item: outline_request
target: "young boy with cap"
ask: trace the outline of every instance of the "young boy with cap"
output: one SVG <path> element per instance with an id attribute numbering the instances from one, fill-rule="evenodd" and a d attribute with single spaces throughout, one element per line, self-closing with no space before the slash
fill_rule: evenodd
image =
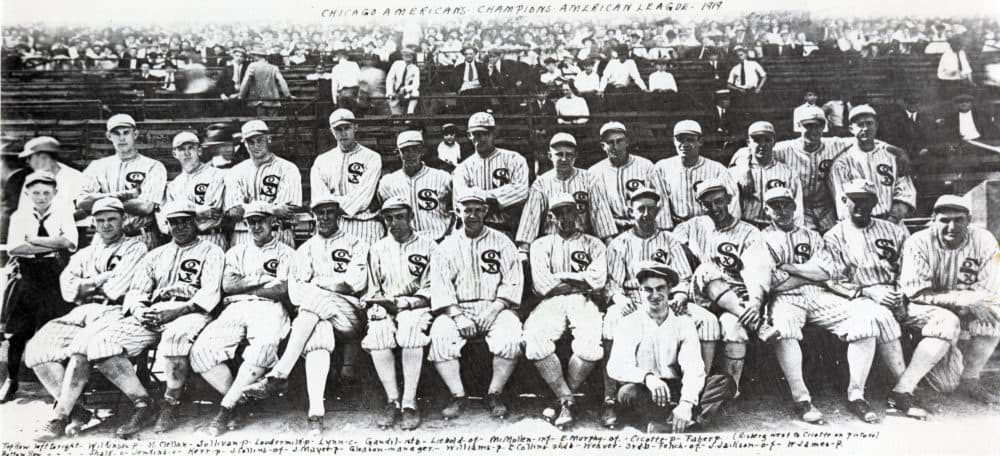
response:
<path id="1" fill-rule="evenodd" d="M 456 140 L 458 131 L 456 126 L 452 123 L 448 123 L 443 125 L 441 129 L 442 135 L 442 139 L 437 148 L 438 158 L 454 167 L 457 167 L 462 157 L 461 149 Z"/>
<path id="2" fill-rule="evenodd" d="M 45 171 L 51 173 L 56 179 L 59 190 L 53 202 L 58 206 L 65 206 L 71 211 L 75 210 L 74 200 L 78 197 L 86 179 L 82 173 L 58 160 L 62 156 L 61 145 L 56 139 L 49 136 L 39 136 L 26 142 L 22 152 L 18 153 L 18 158 L 24 159 L 32 171 Z M 18 207 L 31 207 L 31 202 L 25 189 L 21 192 Z M 86 217 L 81 217 L 77 223 L 78 227 L 86 227 L 90 225 Z"/>

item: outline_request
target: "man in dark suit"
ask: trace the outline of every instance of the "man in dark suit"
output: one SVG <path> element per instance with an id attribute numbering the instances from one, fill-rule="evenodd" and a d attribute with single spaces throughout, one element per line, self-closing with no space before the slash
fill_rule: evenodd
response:
<path id="1" fill-rule="evenodd" d="M 249 64 L 246 60 L 246 51 L 242 48 L 236 47 L 230 50 L 231 60 L 225 66 L 216 84 L 219 91 L 224 100 L 238 95 L 240 85 L 245 75 L 246 70 Z"/>
<path id="2" fill-rule="evenodd" d="M 502 58 L 502 53 L 498 48 L 489 52 L 486 72 L 492 92 L 500 97 L 494 105 L 500 108 L 501 112 L 515 113 L 519 102 L 517 95 L 527 94 L 528 86 L 526 79 L 531 70 L 526 65 L 516 61 Z"/>
<path id="3" fill-rule="evenodd" d="M 736 135 L 741 131 L 740 127 L 741 115 L 732 108 L 730 94 L 728 90 L 723 89 L 715 91 L 714 96 L 714 103 L 707 114 L 706 131 L 706 136 L 712 133 L 723 136 Z"/>
<path id="4" fill-rule="evenodd" d="M 879 134 L 885 131 L 884 137 L 880 138 L 891 144 L 901 147 L 914 157 L 920 155 L 927 146 L 927 128 L 932 126 L 932 122 L 926 118 L 926 113 L 921 111 L 919 97 L 915 94 L 907 94 L 902 98 L 903 103 L 884 107 L 878 111 L 884 120 L 885 129 L 879 128 Z"/>
<path id="5" fill-rule="evenodd" d="M 454 66 L 450 89 L 458 93 L 457 107 L 460 112 L 469 114 L 486 110 L 489 105 L 489 100 L 481 96 L 487 94 L 492 87 L 487 66 L 476 60 L 478 49 L 468 46 L 463 49 L 464 61 Z"/>
<path id="6" fill-rule="evenodd" d="M 973 95 L 961 94 L 954 98 L 956 109 L 937 121 L 939 128 L 939 137 L 943 142 L 958 143 L 968 140 L 974 140 L 995 139 L 999 137 L 998 130 L 994 120 L 989 113 L 973 108 Z"/>

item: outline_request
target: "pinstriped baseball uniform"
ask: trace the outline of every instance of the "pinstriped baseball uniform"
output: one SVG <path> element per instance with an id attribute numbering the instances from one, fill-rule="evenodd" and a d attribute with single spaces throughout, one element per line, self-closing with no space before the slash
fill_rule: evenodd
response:
<path id="1" fill-rule="evenodd" d="M 289 269 L 289 296 L 292 303 L 300 312 L 307 311 L 317 315 L 320 320 L 306 344 L 303 355 L 315 350 L 333 351 L 335 347 L 334 332 L 352 337 L 362 330 L 364 323 L 359 299 L 352 295 L 343 295 L 329 290 L 336 282 L 345 282 L 359 295 L 364 292 L 367 284 L 367 257 L 370 249 L 367 243 L 351 234 L 339 230 L 327 239 L 317 233 L 298 248 L 292 258 L 292 263 Z"/>
<path id="2" fill-rule="evenodd" d="M 289 330 L 289 317 L 281 302 L 249 294 L 233 294 L 225 297 L 221 303 L 224 307 L 218 318 L 208 324 L 198 336 L 191 350 L 190 358 L 192 370 L 197 373 L 203 373 L 233 358 L 239 345 L 246 339 L 248 343 L 242 354 L 243 362 L 262 368 L 270 368 L 277 360 L 279 343 Z M 290 262 L 295 250 L 275 238 L 260 247 L 254 243 L 238 245 L 226 252 L 224 274 L 242 279 L 255 276 L 267 279 L 275 278 L 287 282 Z"/>
<path id="3" fill-rule="evenodd" d="M 200 238 L 188 245 L 180 246 L 171 242 L 147 253 L 138 264 L 132 278 L 130 289 L 125 296 L 124 310 L 129 313 L 134 309 L 147 305 L 156 290 L 177 286 L 181 288 L 158 301 L 186 301 L 197 306 L 200 310 L 182 316 L 155 329 L 146 329 L 134 315 L 124 318 L 100 333 L 87 348 L 88 360 L 97 360 L 124 354 L 130 357 L 135 356 L 150 345 L 160 342 L 157 351 L 160 356 L 188 356 L 194 338 L 210 320 L 209 314 L 219 302 L 221 293 L 221 283 L 224 264 L 224 252 L 217 246 Z"/>
<path id="4" fill-rule="evenodd" d="M 530 360 L 539 360 L 555 353 L 555 343 L 565 331 L 567 327 L 571 328 L 573 339 L 571 347 L 573 354 L 585 361 L 596 362 L 603 358 L 603 349 L 601 343 L 601 315 L 593 299 L 581 293 L 565 295 L 549 295 L 562 282 L 553 276 L 558 273 L 572 273 L 588 284 L 591 290 L 601 290 L 608 279 L 607 268 L 606 247 L 598 238 L 578 232 L 568 238 L 555 234 L 544 236 L 534 241 L 530 248 L 530 259 L 534 292 L 544 298 L 532 311 L 524 325 L 525 356 Z"/>
<path id="5" fill-rule="evenodd" d="M 135 267 L 148 249 L 139 239 L 122 237 L 116 241 L 106 245 L 98 236 L 89 246 L 74 254 L 60 276 L 60 287 L 64 301 L 78 304 L 69 313 L 46 324 L 27 343 L 24 356 L 25 365 L 31 368 L 46 362 L 62 362 L 74 354 L 85 354 L 87 344 L 101 330 L 121 318 L 121 305 L 115 305 L 126 292 Z M 112 275 L 100 288 L 98 292 L 87 296 L 79 295 L 81 282 L 110 271 Z"/>
<path id="6" fill-rule="evenodd" d="M 659 230 L 653 236 L 644 239 L 635 234 L 633 229 L 620 234 L 608 244 L 608 272 L 607 293 L 614 303 L 614 296 L 626 297 L 639 308 L 641 301 L 638 291 L 639 284 L 635 274 L 641 262 L 652 260 L 669 265 L 678 274 L 679 282 L 673 291 L 682 292 L 693 298 L 691 287 L 692 270 L 681 242 L 671 233 L 665 230 Z M 701 339 L 707 341 L 719 340 L 721 335 L 717 317 L 709 311 L 700 306 L 688 306 L 688 312 L 695 321 Z M 605 339 L 613 340 L 615 331 L 621 320 L 626 315 L 624 307 L 613 303 L 606 311 L 603 331 Z"/>
<path id="7" fill-rule="evenodd" d="M 463 160 L 453 172 L 453 196 L 455 200 L 452 207 L 457 207 L 457 198 L 464 194 L 467 188 L 475 187 L 485 190 L 491 197 L 496 198 L 501 208 L 504 209 L 525 201 L 529 195 L 528 176 L 528 167 L 525 158 L 518 153 L 507 149 L 496 148 L 488 157 L 484 158 L 477 153 Z M 490 223 L 503 224 L 507 226 L 514 226 L 513 222 L 504 214 L 490 214 L 486 221 Z"/>
<path id="8" fill-rule="evenodd" d="M 653 165 L 651 161 L 643 157 L 630 154 L 627 162 L 619 168 L 612 165 L 610 159 L 605 159 L 592 166 L 589 170 L 591 174 L 597 178 L 599 184 L 605 191 L 612 214 L 620 228 L 620 232 L 626 231 L 633 221 L 628 214 L 629 203 L 628 194 L 641 187 L 651 185 L 651 175 L 653 171 Z"/>
<path id="9" fill-rule="evenodd" d="M 337 195 L 341 197 L 341 208 L 345 214 L 341 219 L 340 229 L 357 237 L 371 245 L 380 240 L 385 234 L 385 229 L 372 206 L 382 173 L 382 159 L 378 153 L 360 144 L 356 144 L 355 148 L 349 152 L 342 151 L 338 146 L 316 157 L 310 172 L 310 201 L 316 201 L 330 195 Z"/>
<path id="10" fill-rule="evenodd" d="M 507 301 L 508 309 L 501 312 L 491 328 L 476 328 L 478 333 L 486 333 L 486 340 L 492 354 L 512 360 L 521 354 L 522 324 L 514 310 L 520 305 L 524 283 L 524 276 L 517 248 L 511 240 L 499 231 L 485 227 L 477 238 L 471 238 L 463 231 L 455 232 L 442 241 L 431 260 L 432 312 L 456 305 L 467 315 L 478 315 L 495 300 L 501 299 Z M 430 331 L 431 347 L 428 359 L 434 362 L 458 359 L 466 340 L 461 336 L 452 318 L 443 313 L 435 318 Z"/>
<path id="11" fill-rule="evenodd" d="M 372 246 L 368 259 L 368 297 L 378 297 L 421 296 L 429 301 L 431 296 L 430 267 L 430 259 L 434 256 L 437 245 L 430 237 L 415 233 L 409 240 L 399 243 L 391 236 L 387 236 Z M 362 348 L 369 350 L 384 350 L 397 348 L 417 348 L 427 346 L 430 342 L 428 331 L 432 319 L 428 308 L 400 310 L 393 319 L 388 318 L 369 322 L 368 331 L 362 341 Z"/>
<path id="12" fill-rule="evenodd" d="M 618 233 L 608 205 L 605 191 L 598 179 L 586 170 L 574 168 L 573 175 L 564 180 L 559 179 L 554 169 L 542 175 L 532 184 L 528 199 L 525 205 L 515 239 L 519 245 L 532 243 L 540 234 L 554 234 L 557 230 L 555 224 L 549 221 L 548 214 L 549 201 L 560 193 L 568 193 L 574 197 L 578 214 L 577 227 L 581 232 L 606 239 Z"/>
<path id="13" fill-rule="evenodd" d="M 198 168 L 191 173 L 182 171 L 175 179 L 167 183 L 164 204 L 174 201 L 187 201 L 196 206 L 203 206 L 223 210 L 225 185 L 224 184 L 225 171 L 201 163 Z M 226 240 L 220 229 L 222 217 L 214 218 L 196 218 L 197 227 L 200 232 L 200 236 L 224 249 L 226 248 Z M 158 217 L 160 230 L 164 233 L 169 233 L 169 228 L 164 217 Z"/>
<path id="14" fill-rule="evenodd" d="M 937 230 L 932 228 L 921 231 L 909 238 L 903 248 L 902 267 L 899 282 L 901 289 L 915 303 L 924 304 L 919 296 L 920 292 L 977 291 L 993 296 L 995 305 L 1000 305 L 1000 252 L 1000 248 L 995 237 L 986 229 L 969 226 L 966 243 L 956 249 L 950 249 L 945 246 L 938 236 Z M 962 320 L 963 326 L 972 336 L 984 336 L 995 337 L 1000 336 L 1000 327 L 980 320 Z"/>
<path id="15" fill-rule="evenodd" d="M 797 226 L 803 225 L 803 193 L 798 176 L 788 166 L 773 159 L 769 165 L 761 166 L 755 159 L 751 159 L 749 166 L 749 171 L 753 184 L 752 188 L 740 188 L 740 202 L 743 219 L 759 227 L 766 226 L 770 223 L 764 209 L 763 195 L 767 190 L 777 187 L 785 187 L 791 190 L 795 201 L 796 207 L 794 219 Z M 740 183 L 747 172 L 747 160 L 738 162 L 729 169 L 735 182 Z M 744 152 L 748 149 L 744 148 L 739 151 Z"/>
<path id="16" fill-rule="evenodd" d="M 878 203 L 872 213 L 876 218 L 888 214 L 893 202 L 898 201 L 908 204 L 911 208 L 916 206 L 916 190 L 910 177 L 897 177 L 896 157 L 886 149 L 886 143 L 877 143 L 872 151 L 864 152 L 855 143 L 847 148 L 832 164 L 829 181 L 835 201 L 839 218 L 843 220 L 849 216 L 842 200 L 844 185 L 854 179 L 865 179 L 875 184 Z"/>
<path id="17" fill-rule="evenodd" d="M 115 193 L 139 188 L 139 199 L 159 204 L 163 201 L 167 179 L 167 171 L 160 161 L 138 154 L 133 158 L 123 162 L 117 155 L 102 158 L 91 162 L 83 172 L 84 182 L 81 188 L 81 196 L 97 193 Z M 125 215 L 125 226 L 148 231 L 157 229 L 154 215 L 142 217 Z M 155 232 L 150 234 L 144 233 L 140 236 L 150 249 L 158 247 L 158 236 Z"/>
<path id="18" fill-rule="evenodd" d="M 439 198 L 446 193 L 451 191 L 451 177 L 447 172 L 429 167 L 425 165 L 412 177 L 406 175 L 403 170 L 398 170 L 383 177 L 379 184 L 379 197 L 383 202 L 394 196 L 403 195 L 407 198 L 414 212 L 413 228 L 416 232 L 424 234 L 432 240 L 437 240 L 442 238 L 453 221 L 448 207 L 441 205 Z"/>
<path id="19" fill-rule="evenodd" d="M 654 166 L 652 185 L 665 199 L 661 202 L 661 210 L 657 220 L 657 226 L 668 229 L 684 221 L 705 213 L 704 209 L 697 200 L 695 189 L 697 183 L 710 179 L 719 179 L 725 184 L 732 199 L 729 209 L 731 214 L 737 219 L 741 217 L 738 189 L 727 168 L 720 163 L 704 157 L 699 157 L 695 165 L 689 168 L 684 166 L 680 156 L 675 156 L 658 161 Z"/>
<path id="20" fill-rule="evenodd" d="M 257 166 L 252 159 L 246 159 L 235 165 L 225 173 L 224 210 L 244 205 L 254 201 L 263 201 L 279 207 L 287 203 L 302 206 L 302 182 L 301 175 L 295 164 L 274 154 L 270 160 Z M 236 223 L 230 246 L 253 242 L 252 236 L 248 233 L 246 225 Z M 292 230 L 283 228 L 276 232 L 276 237 L 287 245 L 294 247 L 294 234 Z"/>

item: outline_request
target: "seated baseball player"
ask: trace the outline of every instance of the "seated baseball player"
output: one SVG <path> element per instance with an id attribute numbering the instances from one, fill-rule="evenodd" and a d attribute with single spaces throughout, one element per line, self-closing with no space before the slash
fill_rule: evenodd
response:
<path id="1" fill-rule="evenodd" d="M 988 404 L 1000 404 L 1000 393 L 980 382 L 980 373 L 995 350 L 1000 339 L 1000 254 L 997 239 L 988 230 L 970 226 L 970 202 L 967 197 L 943 195 L 934 203 L 933 226 L 913 235 L 904 245 L 899 285 L 910 302 L 909 311 L 911 318 L 902 323 L 906 326 L 927 332 L 931 321 L 921 321 L 925 308 L 950 310 L 959 317 L 963 332 L 968 332 L 969 338 L 959 342 L 962 363 L 957 363 L 954 348 L 946 370 L 935 368 L 931 374 L 943 374 L 929 379 L 932 386 L 943 391 L 949 391 L 954 388 L 973 399 Z"/>
<path id="2" fill-rule="evenodd" d="M 603 356 L 601 341 L 601 315 L 596 304 L 597 293 L 603 289 L 607 279 L 606 247 L 599 239 L 581 232 L 576 218 L 580 217 L 575 198 L 567 192 L 555 195 L 549 203 L 549 210 L 555 220 L 557 232 L 538 239 L 531 243 L 530 258 L 534 292 L 543 299 L 532 311 L 524 325 L 525 357 L 534 363 L 539 373 L 559 400 L 560 412 L 552 421 L 557 427 L 565 428 L 574 422 L 575 404 L 573 395 Z M 572 333 L 572 355 L 568 361 L 565 375 L 560 361 L 555 352 L 555 343 L 568 328 Z"/>
<path id="3" fill-rule="evenodd" d="M 430 277 L 429 262 L 437 246 L 430 234 L 424 235 L 414 231 L 415 214 L 408 197 L 400 195 L 387 199 L 382 205 L 381 216 L 390 234 L 372 246 L 368 260 L 369 283 L 365 303 L 368 307 L 368 331 L 361 343 L 362 348 L 369 352 L 386 393 L 387 403 L 376 424 L 383 429 L 392 427 L 401 416 L 400 428 L 411 431 L 419 426 L 421 419 L 417 408 L 416 397 L 424 356 L 424 349 L 430 342 L 428 332 L 432 319 L 430 312 Z M 401 349 L 403 377 L 403 394 L 400 400 L 394 351 L 397 347 Z"/>
<path id="4" fill-rule="evenodd" d="M 309 405 L 306 418 L 312 435 L 319 435 L 324 429 L 324 394 L 330 367 L 331 355 L 335 348 L 335 333 L 341 337 L 357 338 L 364 324 L 362 304 L 357 296 L 365 291 L 367 279 L 367 258 L 369 247 L 365 242 L 340 229 L 339 220 L 342 214 L 338 197 L 328 196 L 310 203 L 316 219 L 317 233 L 299 247 L 293 256 L 289 269 L 288 293 L 292 304 L 299 310 L 293 322 L 285 350 L 276 364 L 264 378 L 247 386 L 243 392 L 250 397 L 265 398 L 287 390 L 288 377 L 298 358 L 304 354 Z"/>
<path id="5" fill-rule="evenodd" d="M 283 304 L 288 301 L 287 286 L 287 272 L 294 249 L 278 240 L 275 234 L 279 222 L 273 214 L 273 206 L 262 202 L 254 202 L 246 206 L 243 216 L 249 232 L 253 237 L 252 243 L 239 244 L 226 252 L 222 288 L 224 295 L 221 314 L 204 328 L 193 345 L 190 356 L 192 369 L 223 396 L 219 403 L 219 410 L 209 424 L 207 432 L 216 437 L 235 427 L 235 409 L 242 397 L 243 388 L 261 377 L 277 360 L 278 345 L 289 329 L 289 318 Z M 242 362 L 235 377 L 225 363 L 234 358 L 239 345 L 244 342 L 248 343 L 242 354 Z"/>
<path id="6" fill-rule="evenodd" d="M 616 329 L 620 324 L 621 319 L 640 308 L 639 284 L 633 273 L 641 262 L 653 261 L 665 264 L 679 275 L 679 284 L 671 293 L 672 300 L 679 305 L 673 309 L 674 313 L 691 317 L 695 322 L 701 344 L 701 353 L 707 374 L 711 371 L 717 343 L 722 338 L 718 318 L 704 306 L 688 305 L 691 295 L 690 286 L 692 271 L 683 246 L 672 233 L 658 227 L 660 195 L 650 187 L 641 187 L 630 193 L 628 212 L 632 218 L 631 229 L 612 240 L 608 246 L 608 272 L 607 293 L 610 303 L 605 315 L 603 330 L 605 358 L 609 355 Z M 605 405 L 601 421 L 605 427 L 617 426 L 617 382 L 610 378 L 605 368 Z"/>
<path id="7" fill-rule="evenodd" d="M 707 375 L 701 356 L 699 336 L 691 317 L 675 315 L 672 309 L 677 305 L 670 297 L 679 282 L 678 274 L 665 264 L 657 262 L 644 262 L 634 272 L 638 282 L 642 304 L 640 309 L 623 318 L 616 330 L 615 341 L 608 364 L 609 375 L 623 384 L 616 396 L 624 411 L 636 418 L 645 420 L 647 432 L 683 432 L 695 425 L 703 424 L 729 400 L 735 396 L 736 385 L 732 377 L 725 375 Z"/>
<path id="8" fill-rule="evenodd" d="M 701 263 L 693 272 L 692 283 L 697 302 L 718 315 L 726 360 L 725 372 L 733 377 L 738 387 L 742 372 L 748 337 L 747 330 L 756 331 L 762 340 L 769 342 L 777 335 L 761 318 L 761 308 L 763 304 L 763 289 L 745 284 L 744 275 L 747 270 L 746 266 L 755 264 L 765 252 L 759 230 L 745 221 L 740 220 L 730 212 L 730 204 L 733 196 L 724 181 L 709 178 L 696 186 L 696 197 L 708 215 L 698 216 L 678 225 L 673 233 L 693 254 Z"/>
<path id="9" fill-rule="evenodd" d="M 853 303 L 825 289 L 824 284 L 789 275 L 778 269 L 783 265 L 822 261 L 824 246 L 823 238 L 816 232 L 799 225 L 796 196 L 787 187 L 776 187 L 766 191 L 762 197 L 766 217 L 772 221 L 772 225 L 763 230 L 762 235 L 769 253 L 767 257 L 758 259 L 758 266 L 750 272 L 762 285 L 769 297 L 772 322 L 779 335 L 774 347 L 778 362 L 788 383 L 796 411 L 802 420 L 809 423 L 823 423 L 823 414 L 814 407 L 802 374 L 802 354 L 799 342 L 802 338 L 802 327 L 808 323 L 824 329 L 847 343 L 847 359 L 849 374 L 847 402 L 864 401 L 864 390 L 875 352 L 881 326 L 894 327 L 895 321 L 889 310 L 872 302 Z M 878 341 L 886 344 L 896 339 Z"/>
<path id="10" fill-rule="evenodd" d="M 461 378 L 459 358 L 467 339 L 483 334 L 493 356 L 491 381 L 487 391 L 486 405 L 492 417 L 502 419 L 506 417 L 508 410 L 501 397 L 507 382 L 514 371 L 522 346 L 522 324 L 517 313 L 523 289 L 523 272 L 516 247 L 505 234 L 484 225 L 489 211 L 489 194 L 479 188 L 467 188 L 457 198 L 464 227 L 462 231 L 454 233 L 442 242 L 431 260 L 432 310 L 436 315 L 430 331 L 431 342 L 428 360 L 433 363 L 453 397 L 452 402 L 441 412 L 446 420 L 458 417 L 466 406 L 466 392 Z"/>
<path id="11" fill-rule="evenodd" d="M 123 230 L 124 204 L 116 198 L 102 198 L 94 203 L 91 210 L 97 235 L 92 243 L 72 256 L 69 263 L 59 276 L 60 290 L 65 301 L 77 305 L 68 314 L 51 321 L 41 328 L 27 344 L 25 354 L 25 365 L 32 369 L 46 390 L 56 401 L 52 417 L 36 435 L 36 440 L 45 441 L 76 433 L 91 420 L 92 413 L 76 404 L 89 378 L 90 365 L 86 357 L 86 346 L 99 331 L 121 318 L 121 302 L 136 264 L 147 251 L 146 245 L 137 238 L 125 238 Z"/>
<path id="12" fill-rule="evenodd" d="M 155 344 L 164 364 L 166 388 L 154 431 L 164 432 L 174 427 L 177 421 L 180 407 L 179 399 L 186 381 L 189 368 L 189 355 L 193 340 L 210 320 L 209 314 L 219 302 L 225 254 L 219 247 L 198 237 L 194 206 L 178 201 L 164 208 L 173 241 L 149 252 L 140 261 L 133 274 L 131 285 L 124 299 L 125 317 L 97 334 L 86 348 L 88 360 L 132 401 L 135 408 L 127 423 L 117 429 L 117 436 L 128 437 L 147 427 L 156 415 L 149 394 L 138 378 L 130 360 Z"/>

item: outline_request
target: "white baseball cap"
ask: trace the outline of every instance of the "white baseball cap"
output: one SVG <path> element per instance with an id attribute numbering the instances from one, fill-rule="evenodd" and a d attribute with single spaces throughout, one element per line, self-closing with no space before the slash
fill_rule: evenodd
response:
<path id="1" fill-rule="evenodd" d="M 858 178 L 844 184 L 844 194 L 849 197 L 856 196 L 875 196 L 876 194 L 875 186 L 868 180 Z"/>
<path id="2" fill-rule="evenodd" d="M 971 212 L 971 201 L 966 197 L 956 195 L 946 194 L 940 196 L 936 201 L 933 207 L 933 211 L 936 212 L 940 209 L 948 208 L 961 210 L 965 212 Z"/>
<path id="3" fill-rule="evenodd" d="M 191 132 L 187 131 L 184 131 L 177 134 L 173 139 L 172 144 L 172 148 L 177 148 L 187 143 L 191 143 L 200 144 L 198 136 Z"/>
<path id="4" fill-rule="evenodd" d="M 163 209 L 164 217 L 167 219 L 189 217 L 195 217 L 196 213 L 196 210 L 194 206 L 186 201 L 177 200 L 166 204 Z"/>
<path id="5" fill-rule="evenodd" d="M 780 186 L 778 187 L 774 187 L 767 190 L 764 193 L 763 199 L 765 203 L 768 203 L 775 200 L 782 199 L 794 200 L 794 196 L 791 190 L 786 187 Z"/>
<path id="6" fill-rule="evenodd" d="M 677 136 L 681 134 L 694 134 L 700 136 L 702 135 L 702 130 L 699 123 L 693 120 L 683 120 L 676 123 L 673 130 L 673 136 Z"/>
<path id="7" fill-rule="evenodd" d="M 336 127 L 344 124 L 349 123 L 353 124 L 356 119 L 352 111 L 342 108 L 334 111 L 330 114 L 329 119 L 329 124 L 332 129 Z"/>
<path id="8" fill-rule="evenodd" d="M 651 198 L 657 201 L 661 200 L 660 195 L 656 191 L 656 190 L 648 186 L 642 186 L 633 191 L 629 193 L 628 197 L 630 201 L 643 197 Z"/>
<path id="9" fill-rule="evenodd" d="M 335 204 L 339 207 L 341 203 L 341 198 L 336 195 L 328 195 L 311 202 L 310 206 L 311 210 L 315 211 L 319 207 L 324 205 Z"/>
<path id="10" fill-rule="evenodd" d="M 91 211 L 91 215 L 95 215 L 100 212 L 113 211 L 121 213 L 124 213 L 124 205 L 118 198 L 110 197 L 103 197 L 94 202 Z"/>
<path id="11" fill-rule="evenodd" d="M 730 193 L 722 181 L 718 179 L 707 179 L 697 184 L 696 189 L 696 199 L 700 200 L 705 195 L 713 191 L 720 190 L 728 194 Z"/>
<path id="12" fill-rule="evenodd" d="M 622 123 L 615 121 L 610 121 L 601 126 L 599 133 L 599 136 L 603 138 L 605 133 L 612 132 L 620 132 L 624 133 L 627 132 L 626 127 Z"/>
<path id="13" fill-rule="evenodd" d="M 410 146 L 424 144 L 424 140 L 421 132 L 417 130 L 407 130 L 400 133 L 397 137 L 396 145 L 398 150 Z"/>
<path id="14" fill-rule="evenodd" d="M 471 133 L 475 131 L 485 131 L 490 130 L 496 127 L 496 123 L 494 118 L 490 113 L 484 112 L 477 112 L 470 117 L 468 122 L 467 131 Z"/>
<path id="15" fill-rule="evenodd" d="M 850 111 L 848 117 L 850 122 L 853 122 L 857 116 L 866 115 L 876 116 L 876 112 L 870 105 L 864 104 L 853 107 Z"/>
<path id="16" fill-rule="evenodd" d="M 753 136 L 763 134 L 769 134 L 773 136 L 775 133 L 774 125 L 769 122 L 765 121 L 758 121 L 751 124 L 748 129 L 748 136 Z"/>
<path id="17" fill-rule="evenodd" d="M 574 136 L 568 133 L 562 132 L 554 134 L 550 140 L 549 144 L 550 148 L 560 144 L 568 144 L 576 147 L 577 143 Z"/>
<path id="18" fill-rule="evenodd" d="M 136 128 L 136 123 L 133 117 L 127 114 L 114 114 L 107 122 L 106 127 L 106 131 L 111 132 L 116 128 L 123 127 Z"/>
<path id="19" fill-rule="evenodd" d="M 241 126 L 241 132 L 242 140 L 245 141 L 253 137 L 267 134 L 269 133 L 269 129 L 265 122 L 261 120 L 250 120 Z"/>
<path id="20" fill-rule="evenodd" d="M 457 198 L 457 202 L 462 204 L 466 204 L 471 202 L 475 202 L 483 204 L 486 204 L 490 196 L 483 190 L 477 187 L 473 187 L 468 189 L 461 195 Z"/>
<path id="21" fill-rule="evenodd" d="M 264 201 L 253 201 L 245 206 L 244 211 L 243 218 L 248 219 L 255 216 L 258 217 L 264 217 L 273 215 L 274 206 Z"/>
<path id="22" fill-rule="evenodd" d="M 400 209 L 404 208 L 413 209 L 407 198 L 401 195 L 397 195 L 392 197 L 391 197 L 384 201 L 381 207 L 381 211 L 383 212 L 395 209 Z"/>
<path id="23" fill-rule="evenodd" d="M 809 123 L 817 122 L 825 124 L 827 121 L 825 113 L 820 107 L 810 106 L 803 109 L 800 115 L 799 124 L 802 125 Z"/>
<path id="24" fill-rule="evenodd" d="M 573 196 L 568 193 L 562 192 L 553 197 L 549 205 L 549 210 L 554 213 L 558 208 L 566 206 L 576 207 L 576 202 Z"/>

